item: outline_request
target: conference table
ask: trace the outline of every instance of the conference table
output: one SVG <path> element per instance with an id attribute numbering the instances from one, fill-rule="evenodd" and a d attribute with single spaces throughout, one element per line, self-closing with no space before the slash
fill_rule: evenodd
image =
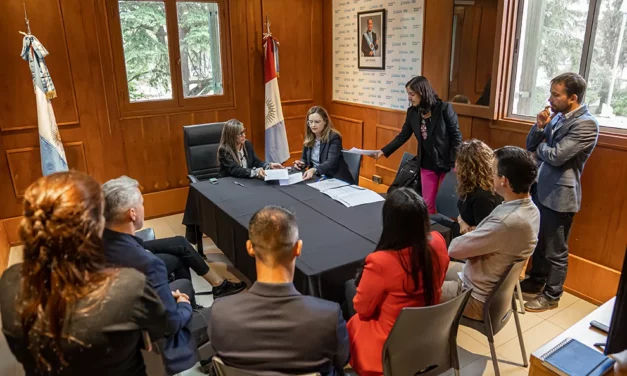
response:
<path id="1" fill-rule="evenodd" d="M 303 242 L 302 255 L 297 258 L 294 284 L 301 293 L 339 302 L 343 301 L 344 283 L 354 277 L 357 269 L 368 254 L 374 250 L 382 230 L 381 212 L 384 201 L 348 208 L 303 182 L 288 186 L 281 186 L 276 182 L 266 182 L 256 179 L 238 179 L 228 177 L 219 179 L 217 185 L 207 181 L 195 183 L 190 185 L 183 223 L 189 227 L 196 227 L 200 233 L 206 234 L 226 256 L 238 271 L 254 282 L 256 278 L 255 260 L 246 253 L 245 243 L 248 239 L 248 224 L 253 214 L 267 205 L 278 205 L 293 211 L 296 215 L 300 238 Z M 440 232 L 449 244 L 450 238 L 450 229 L 432 222 L 432 229 Z"/>

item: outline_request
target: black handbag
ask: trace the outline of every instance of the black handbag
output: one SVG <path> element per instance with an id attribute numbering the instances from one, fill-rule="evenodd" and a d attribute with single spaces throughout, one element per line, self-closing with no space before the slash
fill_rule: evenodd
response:
<path id="1" fill-rule="evenodd" d="M 422 196 L 421 176 L 420 171 L 420 161 L 418 157 L 413 157 L 405 162 L 400 168 L 393 182 L 386 193 L 391 194 L 395 190 L 402 187 L 407 187 L 412 189 Z"/>

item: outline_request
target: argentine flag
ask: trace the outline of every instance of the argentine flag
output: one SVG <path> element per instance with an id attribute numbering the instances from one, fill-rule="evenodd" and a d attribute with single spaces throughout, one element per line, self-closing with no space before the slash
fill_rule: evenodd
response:
<path id="1" fill-rule="evenodd" d="M 64 171 L 68 171 L 67 160 L 64 151 L 55 117 L 51 103 L 51 99 L 56 98 L 56 91 L 48 71 L 44 58 L 49 53 L 34 35 L 26 34 L 23 40 L 23 47 L 21 55 L 24 60 L 28 61 L 32 75 L 33 84 L 36 97 L 38 124 L 40 139 L 40 148 L 42 168 L 42 172 L 44 176 L 57 172 Z"/>
<path id="2" fill-rule="evenodd" d="M 265 91 L 265 158 L 267 162 L 282 163 L 289 159 L 290 155 L 280 96 L 278 84 L 278 43 L 275 38 L 270 35 L 266 35 L 264 39 L 265 58 L 264 63 Z"/>

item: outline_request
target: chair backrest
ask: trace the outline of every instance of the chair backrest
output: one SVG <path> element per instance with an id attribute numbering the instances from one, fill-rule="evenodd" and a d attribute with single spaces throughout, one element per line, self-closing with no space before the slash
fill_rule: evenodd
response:
<path id="1" fill-rule="evenodd" d="M 359 176 L 362 158 L 361 154 L 352 153 L 342 149 L 343 158 L 348 166 L 348 169 L 355 183 L 355 184 L 359 184 Z"/>
<path id="2" fill-rule="evenodd" d="M 399 171 L 400 169 L 400 167 L 407 161 L 415 157 L 413 154 L 406 152 L 404 152 L 399 166 Z"/>
<path id="3" fill-rule="evenodd" d="M 455 171 L 449 171 L 446 175 L 438 191 L 436 198 L 436 205 L 438 213 L 442 214 L 453 219 L 459 217 L 459 212 L 457 206 L 458 197 L 456 192 L 457 182 Z"/>
<path id="4" fill-rule="evenodd" d="M 251 372 L 245 371 L 237 368 L 225 365 L 221 359 L 217 356 L 213 356 L 213 362 L 216 372 L 218 376 L 254 376 L 258 374 Z M 320 373 L 310 373 L 308 374 L 304 374 L 299 376 L 321 376 Z M 288 374 L 284 376 L 289 376 Z"/>
<path id="5" fill-rule="evenodd" d="M 519 275 L 527 260 L 523 260 L 508 267 L 495 286 L 494 290 L 489 294 L 484 305 L 484 322 L 492 326 L 491 331 L 487 330 L 488 339 L 491 335 L 496 335 L 507 323 L 511 317 L 514 310 L 516 310 L 514 290 L 519 280 Z"/>
<path id="6" fill-rule="evenodd" d="M 435 306 L 404 308 L 400 313 L 384 345 L 382 355 L 384 375 L 438 375 L 446 372 L 458 362 L 456 341 L 459 324 L 463 311 L 470 296 L 471 288 L 453 299 Z"/>
<path id="7" fill-rule="evenodd" d="M 215 123 L 185 126 L 183 127 L 184 137 L 184 144 L 188 174 L 193 175 L 200 180 L 206 180 L 213 177 L 217 177 L 219 173 L 219 163 L 217 153 L 221 137 L 222 130 L 224 126 L 224 122 Z"/>

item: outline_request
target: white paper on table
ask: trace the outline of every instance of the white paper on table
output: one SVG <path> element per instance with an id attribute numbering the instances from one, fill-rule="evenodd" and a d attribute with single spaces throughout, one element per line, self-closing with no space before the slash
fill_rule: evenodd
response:
<path id="1" fill-rule="evenodd" d="M 338 201 L 339 201 L 348 207 L 352 207 L 381 201 L 385 201 L 379 194 L 371 190 L 367 189 L 364 189 L 360 192 L 356 192 L 352 194 L 341 197 Z"/>
<path id="2" fill-rule="evenodd" d="M 338 179 L 333 178 L 331 179 L 324 180 L 314 183 L 308 184 L 309 187 L 313 188 L 322 192 L 324 192 L 327 190 L 350 185 L 348 183 Z"/>
<path id="3" fill-rule="evenodd" d="M 347 152 L 364 155 L 369 156 L 375 155 L 380 150 L 366 150 L 353 147 L 349 150 Z"/>
<path id="4" fill-rule="evenodd" d="M 282 180 L 289 179 L 289 174 L 287 169 L 269 169 L 264 171 L 266 175 L 264 180 L 267 181 L 278 180 Z"/>
<path id="5" fill-rule="evenodd" d="M 354 185 L 350 185 L 325 191 L 323 193 L 328 196 L 348 207 L 352 207 L 385 200 L 378 194 L 368 189 Z"/>
<path id="6" fill-rule="evenodd" d="M 295 174 L 290 174 L 288 179 L 283 179 L 279 180 L 279 182 L 280 186 L 284 186 L 296 184 L 303 181 L 303 174 L 301 173 L 293 173 Z"/>

